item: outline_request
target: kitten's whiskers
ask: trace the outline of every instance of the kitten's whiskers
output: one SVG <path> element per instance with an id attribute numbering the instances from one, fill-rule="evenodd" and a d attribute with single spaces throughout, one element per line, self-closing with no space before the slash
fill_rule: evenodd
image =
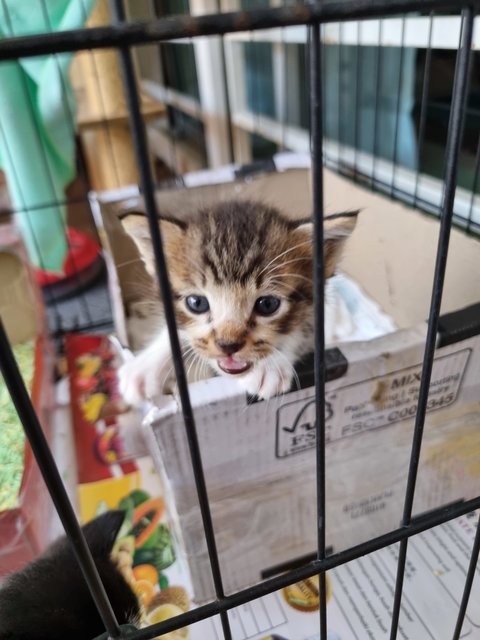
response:
<path id="1" fill-rule="evenodd" d="M 118 269 L 125 266 L 139 262 L 143 262 L 143 260 L 141 257 L 137 257 L 137 258 L 132 259 L 119 263 L 115 265 L 117 269 Z"/>
<path id="2" fill-rule="evenodd" d="M 259 276 L 263 274 L 268 268 L 269 266 L 273 264 L 286 254 L 308 244 L 312 244 L 312 240 L 307 240 L 287 249 L 281 253 L 279 254 L 269 262 L 267 264 L 264 268 L 260 271 Z"/>
<path id="3" fill-rule="evenodd" d="M 312 283 L 312 279 L 304 276 L 300 274 L 290 273 L 283 273 L 279 274 L 275 274 L 274 279 L 289 277 L 301 279 L 309 283 L 310 284 Z"/>
<path id="4" fill-rule="evenodd" d="M 297 391 L 301 387 L 299 378 L 294 366 L 288 357 L 281 351 L 277 348 L 273 346 L 275 353 L 282 357 L 286 362 L 289 368 L 291 369 L 293 377 L 294 380 L 297 388 Z"/>

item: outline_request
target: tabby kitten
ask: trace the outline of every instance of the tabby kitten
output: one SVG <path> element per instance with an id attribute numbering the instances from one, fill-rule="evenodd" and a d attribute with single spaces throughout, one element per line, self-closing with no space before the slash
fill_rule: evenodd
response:
<path id="1" fill-rule="evenodd" d="M 80 640 L 87 640 L 103 634 L 105 629 L 73 553 L 70 543 L 64 536 L 47 549 L 43 555 L 20 571 L 8 577 L 0 589 L 0 640 Z M 110 511 L 82 527 L 85 537 L 114 611 L 120 624 L 131 624 L 138 626 L 141 615 L 137 599 L 111 557 L 112 548 L 125 516 L 122 511 Z"/>
<path id="2" fill-rule="evenodd" d="M 207 363 L 218 374 L 236 377 L 240 385 L 249 393 L 265 399 L 290 390 L 295 376 L 294 363 L 313 350 L 313 270 L 312 221 L 289 219 L 273 208 L 259 202 L 232 200 L 201 211 L 195 216 L 185 220 L 166 218 L 160 221 L 168 267 L 174 296 L 179 333 L 187 358 Z M 133 406 L 161 393 L 172 370 L 171 351 L 165 326 L 147 348 L 120 369 L 120 388 L 126 401 Z M 345 242 L 355 226 L 358 212 L 347 212 L 325 218 L 325 279 L 333 275 Z M 135 241 L 150 273 L 154 274 L 153 254 L 147 220 L 141 215 L 128 215 L 122 222 Z"/>

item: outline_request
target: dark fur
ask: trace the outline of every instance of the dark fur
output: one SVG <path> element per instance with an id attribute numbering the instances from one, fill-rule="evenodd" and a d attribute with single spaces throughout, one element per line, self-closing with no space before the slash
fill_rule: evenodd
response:
<path id="1" fill-rule="evenodd" d="M 0 590 L 0 640 L 90 640 L 102 634 L 105 629 L 67 539 L 63 537 L 53 544 L 36 560 L 19 572 L 10 576 Z M 111 551 L 124 517 L 123 511 L 110 511 L 84 526 L 83 531 L 105 588 L 117 618 L 121 624 L 138 622 L 140 613 L 137 599 L 120 572 L 110 558 Z"/>

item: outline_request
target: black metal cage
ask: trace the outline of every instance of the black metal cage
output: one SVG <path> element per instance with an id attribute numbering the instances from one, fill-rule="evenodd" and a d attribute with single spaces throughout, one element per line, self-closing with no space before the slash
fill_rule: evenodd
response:
<path id="1" fill-rule="evenodd" d="M 120 57 L 138 169 L 150 227 L 159 282 L 164 305 L 180 398 L 217 599 L 175 618 L 140 630 L 121 628 L 116 620 L 51 453 L 21 377 L 3 327 L 0 322 L 0 363 L 2 372 L 49 491 L 105 625 L 105 639 L 147 640 L 214 615 L 220 615 L 225 639 L 232 639 L 227 613 L 230 609 L 298 581 L 318 574 L 320 587 L 320 639 L 327 639 L 326 583 L 325 575 L 328 570 L 394 543 L 400 543 L 390 636 L 392 640 L 397 636 L 409 537 L 480 507 L 480 497 L 451 506 L 445 506 L 420 517 L 411 517 L 439 319 L 457 179 L 458 159 L 463 129 L 472 52 L 472 38 L 475 12 L 480 6 L 480 1 L 442 0 L 353 0 L 317 2 L 243 12 L 198 16 L 178 16 L 147 23 L 126 22 L 123 0 L 111 0 L 114 23 L 110 26 L 0 40 L 0 62 L 25 57 L 98 48 L 115 47 Z M 224 593 L 195 423 L 177 332 L 171 291 L 157 218 L 159 214 L 154 196 L 154 183 L 149 162 L 144 125 L 140 109 L 131 51 L 133 45 L 167 42 L 173 39 L 260 29 L 308 23 L 308 60 L 310 131 L 313 183 L 315 321 L 315 375 L 318 551 L 314 561 L 228 596 Z M 441 219 L 421 380 L 402 519 L 397 529 L 342 551 L 327 556 L 325 542 L 325 517 L 328 489 L 325 485 L 325 400 L 324 288 L 322 156 L 322 50 L 320 36 L 321 25 L 328 22 L 404 15 L 410 12 L 429 12 L 448 10 L 462 15 L 461 41 L 457 53 L 453 96 L 449 119 Z M 459 639 L 480 551 L 480 528 L 478 526 L 453 638 Z"/>

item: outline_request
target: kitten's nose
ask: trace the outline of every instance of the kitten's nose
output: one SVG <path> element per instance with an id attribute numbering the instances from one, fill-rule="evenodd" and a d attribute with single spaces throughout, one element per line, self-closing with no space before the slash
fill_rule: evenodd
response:
<path id="1" fill-rule="evenodd" d="M 237 352 L 245 345 L 245 341 L 236 342 L 232 342 L 219 339 L 215 339 L 215 343 L 218 348 L 227 355 L 232 355 Z"/>

